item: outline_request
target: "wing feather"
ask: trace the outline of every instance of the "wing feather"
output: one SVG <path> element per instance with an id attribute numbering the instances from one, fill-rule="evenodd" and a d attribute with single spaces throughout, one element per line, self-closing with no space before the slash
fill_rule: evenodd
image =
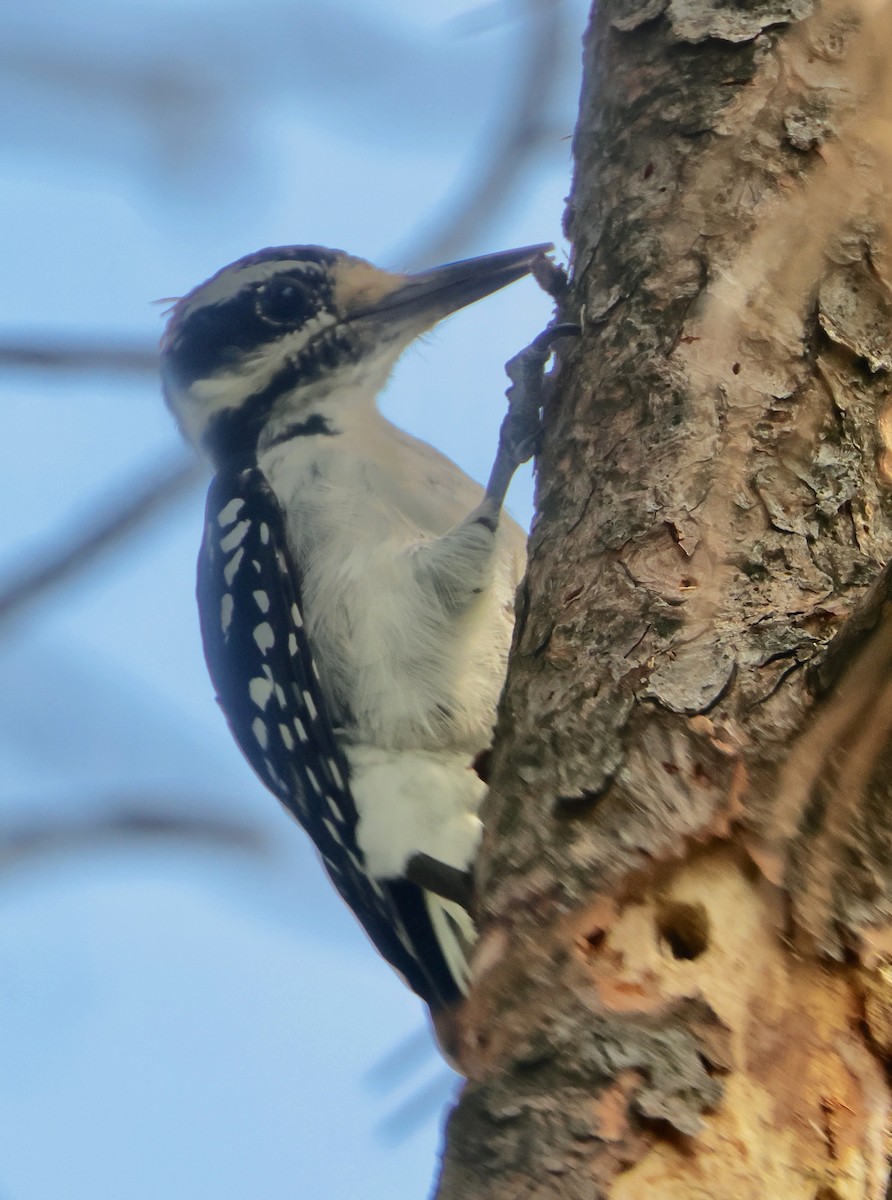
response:
<path id="1" fill-rule="evenodd" d="M 238 745 L 263 783 L 296 818 L 311 837 L 338 892 L 358 918 L 378 950 L 433 1009 L 457 1000 L 462 990 L 441 950 L 421 889 L 405 881 L 375 880 L 369 876 L 357 838 L 357 812 L 349 784 L 350 770 L 332 723 L 304 625 L 300 581 L 287 552 L 282 511 L 263 473 L 257 467 L 217 474 L 208 493 L 204 536 L 199 557 L 197 592 L 205 656 L 219 701 Z"/>

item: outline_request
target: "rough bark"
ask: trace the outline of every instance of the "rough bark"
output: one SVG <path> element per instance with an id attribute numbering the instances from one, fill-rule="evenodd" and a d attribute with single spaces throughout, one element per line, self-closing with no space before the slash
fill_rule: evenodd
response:
<path id="1" fill-rule="evenodd" d="M 886 1195 L 892 1039 L 892 740 L 892 587 L 882 565 L 892 556 L 892 276 L 885 202 L 890 176 L 890 8 L 834 1 L 813 10 L 807 0 L 603 0 L 585 37 L 585 74 L 567 226 L 575 251 L 566 319 L 582 318 L 584 335 L 562 364 L 539 463 L 538 518 L 493 756 L 479 879 L 481 932 L 474 989 L 463 1018 L 464 1063 L 471 1078 L 450 1121 L 439 1200 L 750 1198 L 878 1200 Z"/>

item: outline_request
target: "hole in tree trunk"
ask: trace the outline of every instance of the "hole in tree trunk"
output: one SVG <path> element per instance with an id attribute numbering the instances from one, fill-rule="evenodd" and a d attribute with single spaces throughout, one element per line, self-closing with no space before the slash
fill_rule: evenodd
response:
<path id="1" fill-rule="evenodd" d="M 708 948 L 710 931 L 708 918 L 704 905 L 673 901 L 665 901 L 657 911 L 657 929 L 659 937 L 668 947 L 675 959 L 694 960 Z"/>

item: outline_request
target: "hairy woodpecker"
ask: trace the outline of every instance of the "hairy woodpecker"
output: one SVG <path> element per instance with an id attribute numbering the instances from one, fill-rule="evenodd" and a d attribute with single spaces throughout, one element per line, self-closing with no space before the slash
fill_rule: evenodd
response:
<path id="1" fill-rule="evenodd" d="M 505 423 L 489 486 L 484 490 L 439 452 L 383 419 L 375 401 L 402 350 L 443 317 L 528 274 L 551 246 L 541 245 L 498 253 L 410 275 L 390 273 L 340 251 L 308 245 L 265 249 L 228 265 L 175 304 L 161 347 L 165 396 L 184 434 L 214 465 L 197 574 L 200 621 L 209 670 L 233 735 L 257 774 L 310 834 L 337 889 L 384 956 L 435 1012 L 460 998 L 468 983 L 467 953 L 475 933 L 459 886 L 473 861 L 481 829 L 477 809 L 485 788 L 472 764 L 490 742 L 513 626 L 514 593 L 525 566 L 525 533 L 500 510 L 511 475 L 532 451 L 529 415 Z"/>

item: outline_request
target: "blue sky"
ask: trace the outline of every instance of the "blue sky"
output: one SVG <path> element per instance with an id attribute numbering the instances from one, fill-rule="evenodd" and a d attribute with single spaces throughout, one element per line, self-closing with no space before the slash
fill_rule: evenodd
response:
<path id="1" fill-rule="evenodd" d="M 432 1052 L 417 1051 L 410 1069 L 375 1082 L 374 1066 L 425 1025 L 421 1007 L 375 955 L 328 885 L 307 843 L 243 763 L 214 704 L 200 651 L 192 588 L 203 498 L 198 486 L 79 579 L 0 627 L 0 831 L 7 837 L 37 824 L 74 829 L 126 807 L 219 817 L 257 835 L 252 846 L 219 846 L 200 840 L 76 837 L 41 855 L 0 853 L 0 1200 L 167 1200 L 424 1195 L 434 1170 L 441 1109 L 456 1083 Z M 172 0 L 137 5 L 47 0 L 0 13 L 0 101 L 8 117 L 0 136 L 0 228 L 5 251 L 0 333 L 4 341 L 40 335 L 156 343 L 164 322 L 155 299 L 180 295 L 229 260 L 264 245 L 304 241 L 339 246 L 396 269 L 416 262 L 479 173 L 507 118 L 534 37 L 521 5 L 371 1 L 364 4 Z M 0 586 L 147 472 L 185 455 L 153 379 L 107 374 L 74 377 L 6 370 L 0 374 L 6 441 L 0 496 Z M 454 318 L 406 355 L 384 399 L 387 415 L 444 450 L 479 479 L 488 472 L 503 407 L 503 363 L 548 321 L 551 304 L 526 281 Z M 552 239 L 565 255 L 559 223 L 568 187 L 584 4 L 557 4 L 563 40 L 535 151 L 459 251 L 467 255 Z M 530 473 L 518 480 L 508 504 L 522 521 L 531 518 Z M 403 1103 L 416 1112 L 396 1141 L 381 1124 Z"/>

